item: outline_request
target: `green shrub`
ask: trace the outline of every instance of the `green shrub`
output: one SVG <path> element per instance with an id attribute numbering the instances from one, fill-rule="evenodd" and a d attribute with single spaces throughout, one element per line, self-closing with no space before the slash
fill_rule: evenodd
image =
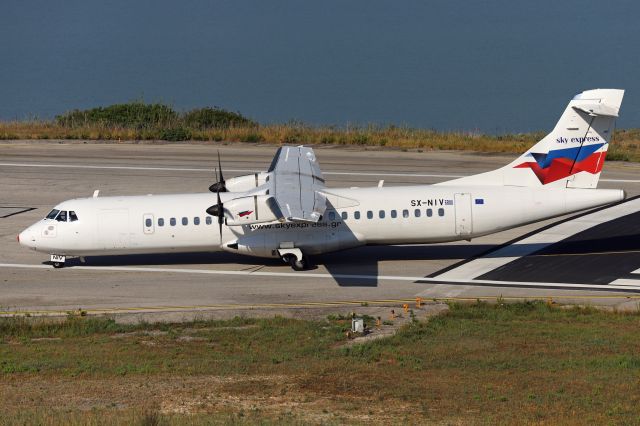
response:
<path id="1" fill-rule="evenodd" d="M 613 150 L 607 153 L 607 160 L 614 161 L 630 161 L 631 157 L 628 153 L 621 152 Z"/>
<path id="2" fill-rule="evenodd" d="M 78 127 L 91 124 L 129 128 L 137 128 L 163 126 L 169 125 L 177 120 L 178 114 L 169 106 L 157 103 L 153 104 L 146 104 L 139 101 L 122 104 L 117 104 L 104 107 L 99 107 L 86 110 L 73 110 L 62 115 L 56 116 L 56 122 L 61 125 L 67 127 Z"/>
<path id="3" fill-rule="evenodd" d="M 239 113 L 227 111 L 223 109 L 215 107 L 206 107 L 204 108 L 194 109 L 184 114 L 183 121 L 186 126 L 199 129 L 218 128 L 240 127 L 253 126 L 256 124 Z"/>
<path id="4" fill-rule="evenodd" d="M 285 134 L 282 139 L 282 143 L 287 144 L 294 144 L 302 142 L 302 136 L 300 132 L 296 129 L 295 129 Z"/>
<path id="5" fill-rule="evenodd" d="M 168 141 L 183 141 L 191 139 L 191 132 L 183 127 L 173 127 L 171 128 L 162 129 L 160 133 L 160 139 Z"/>
<path id="6" fill-rule="evenodd" d="M 243 137 L 241 139 L 242 142 L 256 143 L 261 142 L 265 140 L 263 136 L 261 134 L 252 132 L 247 134 Z"/>
<path id="7" fill-rule="evenodd" d="M 360 145 L 365 145 L 369 143 L 370 141 L 369 136 L 365 134 L 360 133 L 355 135 L 354 135 L 352 139 L 352 143 Z"/>

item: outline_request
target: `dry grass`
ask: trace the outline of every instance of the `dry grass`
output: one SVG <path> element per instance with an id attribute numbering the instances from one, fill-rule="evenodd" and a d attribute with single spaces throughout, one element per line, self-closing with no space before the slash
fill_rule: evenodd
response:
<path id="1" fill-rule="evenodd" d="M 4 413 L 3 424 L 82 424 L 141 423 L 145 424 L 278 423 L 387 423 L 505 424 L 554 423 L 569 424 L 638 423 L 640 343 L 637 338 L 640 316 L 600 312 L 588 309 L 558 309 L 539 303 L 453 306 L 447 315 L 408 325 L 393 337 L 353 347 L 335 349 L 344 338 L 342 320 L 313 322 L 277 318 L 266 320 L 243 319 L 183 324 L 125 326 L 102 320 L 76 318 L 56 326 L 11 319 L 0 322 L 0 412 Z"/>
<path id="2" fill-rule="evenodd" d="M 96 140 L 153 140 L 162 139 L 163 135 L 173 138 L 202 141 L 253 142 L 280 144 L 319 144 L 394 147 L 404 149 L 455 150 L 502 153 L 522 153 L 545 135 L 541 132 L 496 136 L 470 132 L 439 132 L 428 130 L 389 126 L 385 127 L 370 126 L 343 129 L 332 127 L 314 127 L 296 123 L 277 125 L 200 129 L 170 129 L 121 127 L 96 124 L 73 127 L 65 127 L 54 122 L 40 121 L 29 122 L 0 122 L 0 139 L 73 139 Z M 640 161 L 640 129 L 630 129 L 617 131 L 609 153 L 609 159 L 615 160 Z"/>

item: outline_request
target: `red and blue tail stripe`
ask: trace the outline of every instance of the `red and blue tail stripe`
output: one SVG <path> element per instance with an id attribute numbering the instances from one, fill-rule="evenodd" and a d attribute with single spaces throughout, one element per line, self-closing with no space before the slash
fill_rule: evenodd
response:
<path id="1" fill-rule="evenodd" d="M 604 162 L 606 154 L 606 150 L 596 152 L 606 144 L 603 143 L 599 144 L 595 144 L 549 151 L 548 153 L 529 153 L 527 157 L 531 157 L 533 161 L 526 161 L 515 166 L 515 168 L 530 168 L 538 178 L 542 184 L 546 184 L 563 179 L 582 171 L 594 174 L 601 172 Z"/>

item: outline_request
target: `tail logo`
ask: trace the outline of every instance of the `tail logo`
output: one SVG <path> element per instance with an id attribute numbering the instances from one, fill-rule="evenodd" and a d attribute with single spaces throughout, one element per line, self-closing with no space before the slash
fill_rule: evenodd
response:
<path id="1" fill-rule="evenodd" d="M 601 172 L 606 154 L 606 151 L 596 152 L 606 144 L 603 143 L 599 144 L 595 144 L 549 151 L 548 153 L 528 153 L 525 157 L 530 157 L 532 161 L 526 161 L 515 166 L 515 168 L 530 168 L 543 185 L 559 180 L 563 179 L 582 171 L 594 174 Z"/>

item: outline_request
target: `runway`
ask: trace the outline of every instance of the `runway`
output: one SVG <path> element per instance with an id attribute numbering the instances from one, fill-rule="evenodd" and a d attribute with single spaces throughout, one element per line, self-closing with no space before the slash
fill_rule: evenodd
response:
<path id="1" fill-rule="evenodd" d="M 105 312 L 132 310 L 220 308 L 224 306 L 302 305 L 317 303 L 414 300 L 417 295 L 426 298 L 527 297 L 555 297 L 584 302 L 586 296 L 594 296 L 596 302 L 609 304 L 632 303 L 636 289 L 635 283 L 615 280 L 634 280 L 630 269 L 616 277 L 613 271 L 600 280 L 571 279 L 573 267 L 578 275 L 579 264 L 559 273 L 559 267 L 551 268 L 543 280 L 523 280 L 521 275 L 491 275 L 493 269 L 479 276 L 439 277 L 447 269 L 501 248 L 504 244 L 565 219 L 558 218 L 466 242 L 424 246 L 368 247 L 316 257 L 316 270 L 295 273 L 281 262 L 237 256 L 229 253 L 207 253 L 98 257 L 88 258 L 86 265 L 76 261 L 70 268 L 55 270 L 43 264 L 49 256 L 29 251 L 15 242 L 17 233 L 46 214 L 55 204 L 66 199 L 90 196 L 98 188 L 101 195 L 121 195 L 202 192 L 214 181 L 213 167 L 220 149 L 226 178 L 266 169 L 275 153 L 274 146 L 249 144 L 133 144 L 38 141 L 0 143 L 0 312 L 60 312 L 78 309 Z M 479 155 L 473 153 L 374 151 L 337 147 L 314 147 L 329 187 L 374 186 L 383 178 L 386 186 L 436 182 L 500 167 L 511 160 L 511 156 Z M 640 166 L 633 164 L 607 162 L 599 187 L 625 189 L 630 196 L 640 195 Z M 640 254 L 623 245 L 623 268 L 638 263 Z M 567 254 L 550 246 L 546 259 Z M 631 221 L 612 225 L 622 233 Z M 591 263 L 607 255 L 602 251 L 592 254 Z M 531 260 L 518 255 L 504 264 Z M 598 220 L 609 222 L 606 214 Z M 607 245 L 608 252 L 616 248 Z"/>

